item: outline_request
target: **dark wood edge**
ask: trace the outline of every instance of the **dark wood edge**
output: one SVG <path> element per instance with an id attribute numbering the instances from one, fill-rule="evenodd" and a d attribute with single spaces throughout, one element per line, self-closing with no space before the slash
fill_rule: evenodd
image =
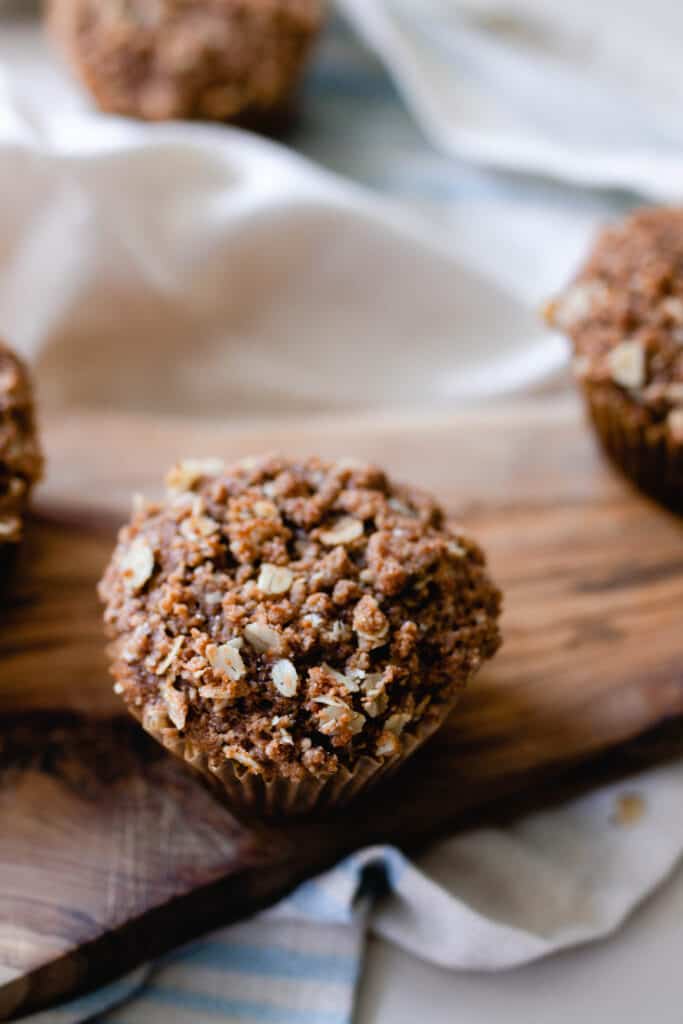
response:
<path id="1" fill-rule="evenodd" d="M 307 877 L 320 872 L 360 845 L 398 842 L 397 836 L 372 830 L 372 824 L 363 819 L 363 826 L 349 841 L 347 851 L 324 842 L 325 824 L 302 823 L 294 828 L 306 832 L 307 854 L 297 856 L 298 842 L 291 842 L 280 863 L 269 862 L 265 872 L 257 860 L 239 871 L 165 903 L 113 933 L 101 937 L 73 952 L 0 987 L 0 1020 L 14 1020 L 93 990 L 140 965 L 219 927 L 223 927 L 276 902 Z M 482 792 L 468 793 L 470 806 L 449 814 L 425 831 L 416 826 L 399 842 L 403 850 L 414 855 L 434 840 L 472 826 L 503 825 L 524 815 L 584 794 L 597 787 L 632 776 L 683 754 L 683 718 L 672 718 L 607 753 L 506 780 L 503 790 L 481 804 Z M 318 851 L 317 858 L 309 856 L 312 841 Z M 88 966 L 98 962 L 96 970 Z"/>

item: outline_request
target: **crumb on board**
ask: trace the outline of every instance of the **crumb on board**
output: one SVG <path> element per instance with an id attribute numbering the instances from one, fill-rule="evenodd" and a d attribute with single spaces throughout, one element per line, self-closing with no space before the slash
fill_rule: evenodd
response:
<path id="1" fill-rule="evenodd" d="M 632 826 L 638 823 L 644 815 L 646 808 L 646 804 L 644 798 L 639 794 L 635 792 L 625 792 L 620 794 L 617 798 L 613 815 L 611 819 L 612 823 L 621 826 Z"/>

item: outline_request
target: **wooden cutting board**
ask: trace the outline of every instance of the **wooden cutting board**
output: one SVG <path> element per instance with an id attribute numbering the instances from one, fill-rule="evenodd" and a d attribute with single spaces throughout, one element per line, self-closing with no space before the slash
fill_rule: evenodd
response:
<path id="1" fill-rule="evenodd" d="M 411 848 L 448 829 L 480 819 L 488 806 L 519 793 L 538 794 L 570 767 L 585 784 L 598 778 L 595 756 L 618 746 L 623 753 L 600 763 L 620 772 L 642 762 L 628 757 L 633 739 L 668 722 L 656 755 L 679 748 L 683 707 L 683 523 L 636 494 L 603 463 L 573 401 L 469 412 L 424 422 L 393 418 L 256 429 L 80 415 L 44 423 L 50 467 L 17 566 L 4 578 L 0 600 L 0 1019 L 24 1013 L 104 980 L 181 941 L 269 904 L 300 880 L 362 844 L 387 841 Z M 505 590 L 504 649 L 476 681 L 459 712 L 404 772 L 378 794 L 334 820 L 258 830 L 242 827 L 198 783 L 125 717 L 107 679 L 95 585 L 134 490 L 155 495 L 166 466 L 181 456 L 219 454 L 228 458 L 273 448 L 292 453 L 350 454 L 382 463 L 397 476 L 432 489 L 487 547 L 493 574 Z"/>

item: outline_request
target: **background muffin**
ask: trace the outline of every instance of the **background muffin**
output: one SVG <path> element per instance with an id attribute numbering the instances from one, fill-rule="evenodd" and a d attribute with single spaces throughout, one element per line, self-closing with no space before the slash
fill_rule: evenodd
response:
<path id="1" fill-rule="evenodd" d="M 32 486 L 41 477 L 43 462 L 36 434 L 31 388 L 27 370 L 15 354 L 0 342 L 0 550 L 20 540 L 22 529 L 22 515 L 26 507 Z"/>
<path id="2" fill-rule="evenodd" d="M 678 511 L 683 511 L 683 209 L 661 209 L 642 210 L 600 233 L 590 257 L 570 287 L 547 307 L 548 321 L 569 335 L 574 347 L 574 367 L 595 426 L 607 452 L 637 484 Z"/>
<path id="3" fill-rule="evenodd" d="M 470 539 L 445 527 L 441 508 L 424 494 L 391 484 L 379 469 L 346 461 L 330 463 L 314 458 L 296 463 L 273 457 L 225 468 L 218 460 L 184 462 L 169 474 L 167 500 L 140 508 L 122 534 L 101 585 L 117 690 L 147 730 L 171 750 L 220 783 L 232 801 L 260 812 L 298 812 L 346 801 L 408 755 L 441 724 L 463 686 L 498 647 L 499 593 L 486 574 L 483 553 Z"/>
<path id="4" fill-rule="evenodd" d="M 286 111 L 299 80 L 310 46 L 322 22 L 321 0 L 49 0 L 49 24 L 75 70 L 103 111 L 152 120 L 196 118 L 261 122 Z"/>

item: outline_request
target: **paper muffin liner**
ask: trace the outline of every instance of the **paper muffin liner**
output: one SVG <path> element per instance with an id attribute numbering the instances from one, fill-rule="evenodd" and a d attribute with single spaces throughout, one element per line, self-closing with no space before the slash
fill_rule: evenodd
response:
<path id="1" fill-rule="evenodd" d="M 643 491 L 679 514 L 683 514 L 683 444 L 674 440 L 665 423 L 653 424 L 643 423 L 632 400 L 614 388 L 584 383 L 582 388 L 589 415 L 604 449 L 614 463 Z"/>
<path id="2" fill-rule="evenodd" d="M 290 780 L 274 771 L 257 774 L 231 759 L 224 759 L 218 764 L 192 740 L 184 736 L 170 724 L 164 712 L 152 705 L 144 709 L 129 708 L 145 730 L 164 747 L 207 780 L 214 791 L 238 817 L 275 819 L 324 813 L 336 808 L 341 808 L 392 774 L 439 729 L 456 705 L 460 695 L 459 691 L 447 700 L 432 704 L 427 713 L 412 731 L 407 730 L 401 735 L 402 749 L 395 756 L 379 759 L 364 755 L 359 757 L 352 769 L 342 766 L 334 775 L 321 778 L 309 775 L 299 780 Z"/>

